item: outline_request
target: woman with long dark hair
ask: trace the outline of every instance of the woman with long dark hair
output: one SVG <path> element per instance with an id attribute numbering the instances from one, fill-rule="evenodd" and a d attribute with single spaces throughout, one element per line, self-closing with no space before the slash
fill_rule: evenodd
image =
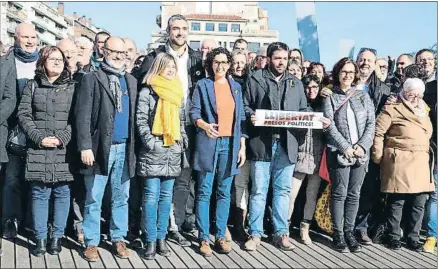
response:
<path id="1" fill-rule="evenodd" d="M 26 160 L 25 179 L 30 182 L 32 202 L 32 216 L 36 242 L 36 246 L 32 252 L 37 257 L 45 255 L 48 234 L 49 206 L 52 194 L 54 199 L 53 216 L 53 233 L 49 245 L 48 252 L 53 255 L 59 254 L 62 250 L 60 241 L 64 234 L 70 206 L 70 182 L 74 180 L 70 169 L 71 161 L 66 153 L 66 148 L 72 137 L 71 121 L 74 86 L 65 56 L 57 47 L 49 46 L 42 49 L 36 65 L 35 78 L 26 84 L 18 110 L 18 116 L 19 122 L 27 138 L 28 147 Z"/>

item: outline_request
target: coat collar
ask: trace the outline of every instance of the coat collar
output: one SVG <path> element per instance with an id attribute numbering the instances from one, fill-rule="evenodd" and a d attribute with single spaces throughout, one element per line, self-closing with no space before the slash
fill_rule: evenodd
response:
<path id="1" fill-rule="evenodd" d="M 99 69 L 93 72 L 93 73 L 96 77 L 98 81 L 110 98 L 110 99 L 114 106 L 115 106 L 115 98 L 113 94 L 110 90 L 109 83 L 109 79 L 107 74 L 100 68 Z M 131 100 L 131 103 L 136 100 L 135 91 L 131 90 L 136 88 L 137 87 L 136 83 L 131 80 L 130 78 L 130 74 L 126 72 L 124 77 L 126 81 L 130 100 Z"/>
<path id="2" fill-rule="evenodd" d="M 427 129 L 424 123 L 425 121 L 429 119 L 428 115 L 423 116 L 425 117 L 420 117 L 416 116 L 414 112 L 412 110 L 405 102 L 406 101 L 401 100 L 401 106 L 395 106 L 394 109 L 398 111 L 404 118 L 413 123 L 417 125 L 423 129 L 427 131 Z"/>

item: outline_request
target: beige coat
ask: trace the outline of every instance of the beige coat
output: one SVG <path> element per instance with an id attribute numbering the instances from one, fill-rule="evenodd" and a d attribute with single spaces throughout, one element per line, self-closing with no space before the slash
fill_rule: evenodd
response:
<path id="1" fill-rule="evenodd" d="M 430 168 L 429 141 L 432 135 L 432 125 L 429 116 L 417 117 L 404 101 L 400 101 L 393 105 L 387 105 L 377 118 L 376 123 L 374 142 L 372 148 L 372 159 L 375 163 L 380 164 L 381 170 L 381 191 L 385 193 L 412 193 L 431 192 L 435 190 Z"/>

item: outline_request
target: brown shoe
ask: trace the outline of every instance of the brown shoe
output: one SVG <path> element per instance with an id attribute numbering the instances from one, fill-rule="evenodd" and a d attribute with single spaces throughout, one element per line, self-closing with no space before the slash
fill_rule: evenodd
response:
<path id="1" fill-rule="evenodd" d="M 363 245 L 372 245 L 373 243 L 371 239 L 369 237 L 367 233 L 368 232 L 357 232 L 356 234 L 356 238 L 359 243 Z"/>
<path id="2" fill-rule="evenodd" d="M 114 255 L 122 259 L 127 259 L 130 257 L 130 253 L 126 245 L 123 241 L 118 241 L 113 243 L 114 253 Z"/>
<path id="3" fill-rule="evenodd" d="M 229 254 L 227 253 L 231 252 L 232 248 L 231 244 L 225 239 L 218 239 L 220 240 L 216 240 L 215 244 L 215 248 L 218 253 L 225 254 Z"/>
<path id="4" fill-rule="evenodd" d="M 201 254 L 205 257 L 210 257 L 212 254 L 212 249 L 210 248 L 209 241 L 207 240 L 203 240 L 203 242 L 202 240 L 200 244 L 200 248 L 199 250 Z"/>
<path id="5" fill-rule="evenodd" d="M 274 236 L 273 243 L 274 245 L 284 251 L 290 251 L 294 249 L 295 247 L 289 240 L 289 236 L 286 234 L 279 236 Z"/>
<path id="6" fill-rule="evenodd" d="M 258 246 L 260 246 L 261 242 L 261 241 L 260 237 L 250 235 L 248 239 L 244 246 L 244 249 L 248 251 L 255 251 Z"/>
<path id="7" fill-rule="evenodd" d="M 99 259 L 98 248 L 95 246 L 88 246 L 84 251 L 83 253 L 84 259 L 88 261 L 89 262 L 97 262 Z"/>

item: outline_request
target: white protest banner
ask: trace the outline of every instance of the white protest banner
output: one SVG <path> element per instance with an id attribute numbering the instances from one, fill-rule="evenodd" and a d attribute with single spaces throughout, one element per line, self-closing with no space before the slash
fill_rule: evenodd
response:
<path id="1" fill-rule="evenodd" d="M 296 128 L 315 129 L 322 129 L 323 127 L 322 122 L 319 120 L 323 117 L 323 113 L 313 112 L 302 112 L 288 111 L 266 110 L 256 110 L 256 118 L 255 126 L 274 127 Z"/>

